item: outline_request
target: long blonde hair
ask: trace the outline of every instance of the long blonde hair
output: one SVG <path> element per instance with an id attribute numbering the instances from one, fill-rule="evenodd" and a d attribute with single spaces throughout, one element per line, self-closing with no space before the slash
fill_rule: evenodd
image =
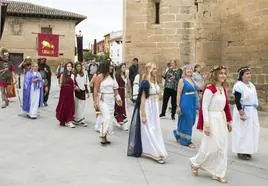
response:
<path id="1" fill-rule="evenodd" d="M 148 63 L 145 65 L 145 72 L 142 78 L 142 79 L 150 81 L 151 79 L 151 74 L 153 70 L 153 65 L 157 66 L 156 65 L 155 63 L 150 63 L 152 62 Z M 154 80 L 154 82 L 157 83 L 157 78 L 155 75 Z"/>

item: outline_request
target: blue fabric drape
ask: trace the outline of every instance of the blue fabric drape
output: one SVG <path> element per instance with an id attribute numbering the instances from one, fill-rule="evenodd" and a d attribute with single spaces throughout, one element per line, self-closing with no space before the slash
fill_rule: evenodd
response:
<path id="1" fill-rule="evenodd" d="M 196 101 L 197 97 L 195 91 L 196 91 L 196 87 L 191 84 L 186 80 L 185 79 L 183 80 L 184 84 L 180 101 L 181 115 L 180 115 L 178 120 L 177 129 L 173 131 L 174 136 L 179 143 L 186 146 L 191 144 L 192 130 L 192 128 L 195 122 L 196 116 Z M 193 94 L 186 94 L 188 93 L 192 92 L 191 93 Z"/>
<path id="2" fill-rule="evenodd" d="M 147 99 L 149 97 L 149 93 L 150 85 L 149 81 L 145 80 L 144 80 L 140 82 L 140 85 L 138 97 L 136 101 L 136 104 L 133 113 L 130 126 L 129 132 L 129 136 L 127 154 L 129 156 L 140 157 L 142 153 L 141 131 L 141 127 L 140 110 L 141 96 L 144 91 L 145 94 Z"/>

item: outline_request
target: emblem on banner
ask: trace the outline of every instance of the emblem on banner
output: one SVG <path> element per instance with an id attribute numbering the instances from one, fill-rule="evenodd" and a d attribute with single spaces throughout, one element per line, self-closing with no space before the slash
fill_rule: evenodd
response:
<path id="1" fill-rule="evenodd" d="M 59 37 L 58 35 L 48 34 L 39 33 L 38 36 L 38 55 L 41 56 L 45 56 L 58 57 L 59 53 Z"/>

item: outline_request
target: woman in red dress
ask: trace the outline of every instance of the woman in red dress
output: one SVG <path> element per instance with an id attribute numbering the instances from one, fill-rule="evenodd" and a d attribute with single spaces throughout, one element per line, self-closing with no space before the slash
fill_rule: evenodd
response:
<path id="1" fill-rule="evenodd" d="M 73 67 L 73 63 L 71 62 L 67 62 L 64 67 L 64 71 L 60 79 L 60 88 L 61 86 L 59 101 L 56 110 L 56 117 L 60 122 L 60 126 L 65 126 L 71 128 L 75 128 L 75 126 L 73 123 L 75 111 L 74 100 L 74 86 L 75 88 L 74 81 L 74 76 L 72 73 Z"/>
<path id="2" fill-rule="evenodd" d="M 126 92 L 127 78 L 125 73 L 126 69 L 126 65 L 127 64 L 123 63 L 116 69 L 116 80 L 119 86 L 118 91 L 120 96 L 122 100 L 122 106 L 115 105 L 115 110 L 114 115 L 117 121 L 117 122 L 122 130 L 128 130 L 127 124 L 128 120 L 127 121 L 126 106 L 125 100 L 126 94 Z"/>

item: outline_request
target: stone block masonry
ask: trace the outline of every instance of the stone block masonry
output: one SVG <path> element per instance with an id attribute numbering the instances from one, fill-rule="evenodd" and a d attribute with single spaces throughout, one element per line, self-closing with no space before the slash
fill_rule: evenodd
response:
<path id="1" fill-rule="evenodd" d="M 207 72 L 210 67 L 219 64 L 223 64 L 227 66 L 229 70 L 229 77 L 231 84 L 235 82 L 237 75 L 237 69 L 242 66 L 248 65 L 252 67 L 252 80 L 256 85 L 261 102 L 267 103 L 268 97 L 268 22 L 266 21 L 268 17 L 268 4 L 267 0 L 166 0 L 160 0 L 160 24 L 155 24 L 155 8 L 154 0 L 124 0 L 124 61 L 128 63 L 131 62 L 132 58 L 137 57 L 143 62 L 156 62 L 161 71 L 171 59 L 177 59 L 181 65 L 188 63 L 194 64 L 198 63 L 204 66 L 204 71 Z"/>

